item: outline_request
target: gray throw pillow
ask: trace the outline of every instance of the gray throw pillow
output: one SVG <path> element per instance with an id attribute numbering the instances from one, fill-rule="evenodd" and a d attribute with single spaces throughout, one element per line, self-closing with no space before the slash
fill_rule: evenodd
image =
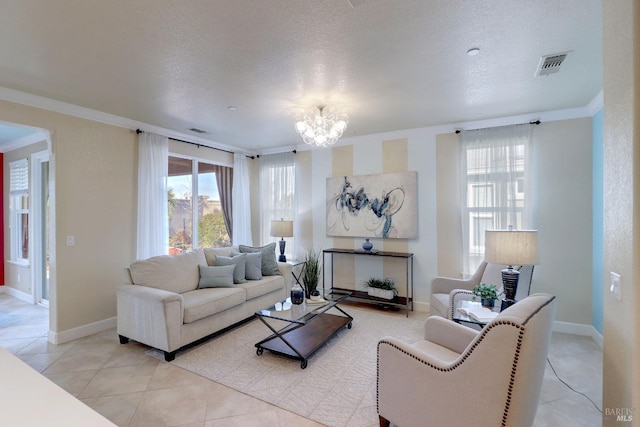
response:
<path id="1" fill-rule="evenodd" d="M 262 255 L 262 262 L 261 267 L 263 276 L 268 276 L 279 275 L 280 273 L 279 271 L 275 253 L 276 244 L 275 242 L 261 247 L 253 247 L 242 245 L 239 246 L 240 253 L 253 253 L 260 252 Z"/>
<path id="2" fill-rule="evenodd" d="M 246 254 L 239 254 L 232 257 L 221 256 L 219 255 L 215 257 L 215 262 L 217 266 L 235 265 L 235 268 L 233 274 L 233 280 L 235 284 L 244 283 L 246 282 L 245 276 L 246 262 Z"/>
<path id="3" fill-rule="evenodd" d="M 233 276 L 235 265 L 221 266 L 207 266 L 199 265 L 200 273 L 199 288 L 234 287 Z"/>
<path id="4" fill-rule="evenodd" d="M 245 253 L 246 258 L 245 269 L 245 278 L 248 280 L 258 280 L 262 279 L 262 252 L 257 252 L 255 253 Z M 233 252 L 232 255 L 240 255 L 240 253 Z"/>

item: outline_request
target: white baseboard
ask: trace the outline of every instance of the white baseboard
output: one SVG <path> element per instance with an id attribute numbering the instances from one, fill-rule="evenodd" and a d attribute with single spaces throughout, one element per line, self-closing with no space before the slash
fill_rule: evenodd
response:
<path id="1" fill-rule="evenodd" d="M 33 296 L 30 294 L 16 289 L 6 285 L 0 287 L 0 292 L 5 293 L 22 301 L 33 305 Z"/>
<path id="2" fill-rule="evenodd" d="M 554 321 L 553 327 L 552 331 L 557 332 L 590 337 L 602 348 L 603 346 L 603 338 L 601 334 L 591 325 L 574 323 L 561 321 Z"/>
<path id="3" fill-rule="evenodd" d="M 426 302 L 422 302 L 414 301 L 413 304 L 413 310 L 419 312 L 429 312 L 430 310 L 430 303 Z"/>
<path id="4" fill-rule="evenodd" d="M 60 332 L 49 331 L 48 336 L 48 341 L 51 343 L 56 345 L 65 343 L 77 339 L 101 332 L 110 329 L 115 328 L 117 323 L 116 320 L 116 316 L 111 318 L 81 326 Z"/>

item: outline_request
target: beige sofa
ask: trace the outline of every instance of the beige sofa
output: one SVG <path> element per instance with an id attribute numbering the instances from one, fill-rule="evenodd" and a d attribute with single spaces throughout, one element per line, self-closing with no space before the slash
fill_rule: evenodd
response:
<path id="1" fill-rule="evenodd" d="M 163 351 L 166 361 L 173 361 L 177 350 L 253 316 L 255 312 L 282 300 L 288 295 L 291 279 L 291 266 L 285 263 L 277 263 L 279 275 L 264 276 L 259 280 L 251 280 L 228 287 L 199 288 L 200 278 L 200 266 L 214 265 L 216 256 L 230 257 L 233 252 L 238 252 L 238 246 L 200 250 L 174 255 L 164 255 L 134 262 L 126 271 L 126 283 L 117 287 L 117 329 L 122 345 L 131 339 Z"/>

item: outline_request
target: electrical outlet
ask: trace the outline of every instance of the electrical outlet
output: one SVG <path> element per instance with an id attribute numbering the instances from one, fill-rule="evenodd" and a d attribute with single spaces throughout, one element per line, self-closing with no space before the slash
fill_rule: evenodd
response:
<path id="1" fill-rule="evenodd" d="M 610 292 L 612 296 L 618 300 L 621 300 L 621 278 L 619 274 L 612 272 L 610 272 Z"/>
<path id="2" fill-rule="evenodd" d="M 67 244 L 67 246 L 74 246 L 75 244 L 75 237 L 73 236 L 67 236 L 66 240 Z"/>

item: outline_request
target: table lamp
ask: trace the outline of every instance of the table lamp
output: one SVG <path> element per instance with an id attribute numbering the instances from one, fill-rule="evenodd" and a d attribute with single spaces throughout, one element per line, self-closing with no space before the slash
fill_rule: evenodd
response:
<path id="1" fill-rule="evenodd" d="M 272 220 L 270 227 L 270 236 L 275 237 L 281 237 L 281 240 L 279 242 L 280 255 L 278 259 L 279 262 L 286 262 L 285 251 L 286 241 L 285 243 L 284 237 L 293 237 L 293 221 L 286 221 L 282 219 L 280 220 Z"/>
<path id="2" fill-rule="evenodd" d="M 489 263 L 507 265 L 508 267 L 502 270 L 503 287 L 505 295 L 505 299 L 502 304 L 502 310 L 514 304 L 520 273 L 512 267 L 515 265 L 535 265 L 539 263 L 538 259 L 537 238 L 537 230 L 513 230 L 510 226 L 509 230 L 485 230 L 485 261 Z"/>

